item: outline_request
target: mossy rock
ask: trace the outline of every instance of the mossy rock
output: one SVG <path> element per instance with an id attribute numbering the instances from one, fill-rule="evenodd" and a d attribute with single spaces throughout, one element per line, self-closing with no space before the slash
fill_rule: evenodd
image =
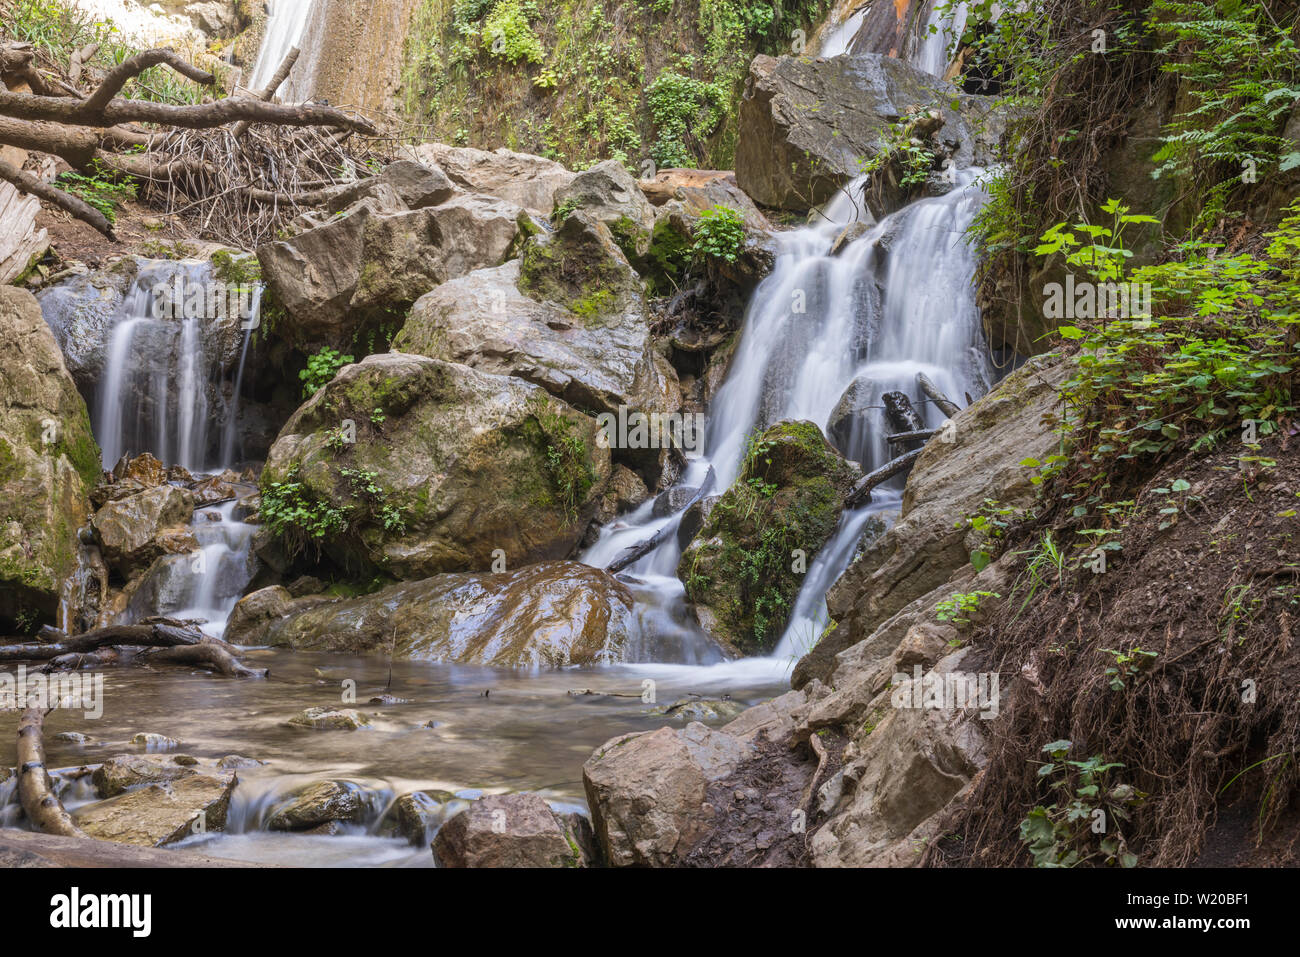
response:
<path id="1" fill-rule="evenodd" d="M 738 480 L 719 500 L 679 561 L 678 573 L 703 625 L 724 648 L 738 656 L 771 653 L 785 628 L 808 567 L 836 528 L 846 495 L 859 472 L 832 449 L 817 426 L 807 421 L 782 421 L 765 430 L 752 443 Z"/>

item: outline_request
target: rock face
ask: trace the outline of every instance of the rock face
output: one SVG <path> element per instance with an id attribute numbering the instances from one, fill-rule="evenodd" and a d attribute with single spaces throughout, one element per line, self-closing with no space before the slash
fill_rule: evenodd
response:
<path id="1" fill-rule="evenodd" d="M 753 60 L 740 108 L 735 177 L 743 190 L 759 204 L 789 210 L 805 210 L 824 202 L 842 185 L 860 173 L 862 161 L 875 156 L 885 145 L 892 126 L 912 108 L 938 111 L 944 122 L 937 136 L 957 168 L 986 162 L 991 155 L 973 128 L 988 110 L 987 103 L 889 56 L 866 54 L 825 59 L 759 56 Z"/>
<path id="2" fill-rule="evenodd" d="M 827 680 L 834 655 L 868 637 L 888 618 L 945 581 L 971 559 L 963 519 L 976 513 L 986 498 L 1005 506 L 1022 507 L 1032 498 L 1031 471 L 1017 464 L 1027 457 L 1046 458 L 1058 444 L 1051 414 L 1058 401 L 1057 390 L 1068 374 L 1068 364 L 1035 359 L 1005 379 L 991 393 L 953 417 L 955 442 L 929 441 L 912 469 L 903 499 L 900 519 L 846 570 L 826 597 L 835 626 L 797 667 L 792 680 L 796 687 L 814 677 Z"/>
<path id="3" fill-rule="evenodd" d="M 412 154 L 418 161 L 435 165 L 442 169 L 455 184 L 468 191 L 487 194 L 516 205 L 541 218 L 549 217 L 556 204 L 556 192 L 574 180 L 575 174 L 554 161 L 530 154 L 517 153 L 503 148 L 491 151 L 429 143 L 413 147 Z"/>
<path id="4" fill-rule="evenodd" d="M 64 583 L 72 578 L 78 561 L 77 532 L 88 514 L 87 494 L 99 476 L 99 452 L 91 432 L 86 406 L 64 364 L 62 355 L 34 297 L 24 291 L 3 285 L 0 289 L 0 334 L 6 345 L 0 368 L 0 631 L 11 633 L 54 618 Z"/>
<path id="5" fill-rule="evenodd" d="M 704 629 L 734 654 L 757 654 L 769 652 L 781 635 L 804 577 L 796 568 L 799 549 L 808 564 L 833 532 L 857 472 L 829 446 L 817 426 L 810 422 L 780 422 L 761 433 L 736 482 L 711 508 L 698 533 L 682 555 L 677 570 Z"/>
<path id="6" fill-rule="evenodd" d="M 671 168 L 658 171 L 653 180 L 642 180 L 637 183 L 650 203 L 656 207 L 662 207 L 674 201 L 681 203 L 686 211 L 697 216 L 703 210 L 717 206 L 726 206 L 738 212 L 747 227 L 759 230 L 770 230 L 773 225 L 739 186 L 734 171 L 683 169 Z"/>
<path id="7" fill-rule="evenodd" d="M 751 743 L 694 721 L 680 731 L 669 728 L 616 737 L 602 745 L 584 765 L 583 778 L 597 840 L 611 866 L 673 866 L 704 835 L 714 809 L 705 806 L 707 785 L 725 778 L 753 752 Z"/>
<path id="8" fill-rule="evenodd" d="M 622 164 L 614 160 L 606 160 L 576 175 L 570 183 L 556 191 L 555 200 L 557 207 L 579 207 L 610 229 L 620 247 L 630 257 L 644 255 L 648 248 L 656 213 L 635 180 Z"/>
<path id="9" fill-rule="evenodd" d="M 389 182 L 381 179 L 354 188 L 362 197 L 336 215 L 295 236 L 264 245 L 258 252 L 262 272 L 276 301 L 285 309 L 288 318 L 277 326 L 277 333 L 305 352 L 324 346 L 346 349 L 359 332 L 389 324 L 415 300 L 437 284 L 476 269 L 501 263 L 518 235 L 519 206 L 484 195 L 460 194 L 438 205 L 409 208 L 399 189 L 419 204 L 445 194 L 434 176 L 394 175 Z"/>
<path id="10" fill-rule="evenodd" d="M 570 834 L 574 824 L 559 819 L 543 798 L 536 794 L 520 793 L 483 797 L 449 820 L 440 828 L 433 842 L 433 852 L 442 866 L 454 868 L 541 867 L 579 867 L 587 864 L 578 838 Z"/>
<path id="11" fill-rule="evenodd" d="M 90 836 L 105 840 L 150 846 L 163 846 L 204 830 L 211 831 L 224 829 L 230 797 L 235 785 L 234 776 L 216 776 L 192 772 L 163 784 L 154 784 L 128 791 L 106 801 L 83 808 L 73 814 L 74 823 Z"/>
<path id="12" fill-rule="evenodd" d="M 291 609 L 238 633 L 238 640 L 304 649 L 356 653 L 390 650 L 401 657 L 506 667 L 529 666 L 557 667 L 618 661 L 635 625 L 632 597 L 625 586 L 604 572 L 578 563 L 551 561 L 500 574 L 449 574 L 392 586 L 363 597 L 320 603 L 296 613 Z M 261 602 L 256 591 L 239 603 Z M 243 620 L 237 607 L 231 621 Z"/>
<path id="13" fill-rule="evenodd" d="M 324 541 L 324 551 L 344 567 L 381 570 L 401 578 L 418 578 L 444 571 L 487 569 L 503 550 L 508 567 L 568 555 L 581 539 L 611 473 L 609 450 L 597 444 L 598 423 L 528 383 L 421 356 L 389 352 L 346 367 L 288 420 L 271 450 L 261 478 L 264 514 L 274 494 L 329 510 L 347 526 Z M 357 429 L 354 443 L 341 440 L 345 421 Z"/>

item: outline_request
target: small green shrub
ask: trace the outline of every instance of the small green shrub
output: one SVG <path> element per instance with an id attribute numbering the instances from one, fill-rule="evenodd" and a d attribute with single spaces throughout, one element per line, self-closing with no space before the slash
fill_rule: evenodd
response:
<path id="1" fill-rule="evenodd" d="M 692 251 L 698 261 L 716 260 L 728 263 L 735 263 L 744 247 L 745 233 L 743 220 L 738 212 L 726 206 L 715 206 L 704 210 L 694 228 Z"/>
<path id="2" fill-rule="evenodd" d="M 338 351 L 328 347 L 324 347 L 308 358 L 307 367 L 299 372 L 299 376 L 303 383 L 303 392 L 304 398 L 312 397 L 331 381 L 342 367 L 353 362 L 355 358 L 351 355 L 341 355 Z"/>

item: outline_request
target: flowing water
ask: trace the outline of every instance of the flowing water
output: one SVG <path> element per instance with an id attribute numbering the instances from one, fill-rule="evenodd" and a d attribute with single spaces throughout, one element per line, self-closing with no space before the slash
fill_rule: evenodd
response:
<path id="1" fill-rule="evenodd" d="M 964 29 L 967 17 L 967 4 L 961 1 L 950 5 L 944 0 L 927 0 L 924 21 L 916 20 L 917 29 L 908 29 L 902 43 L 902 58 L 925 73 L 942 77 L 948 68 L 953 45 Z M 869 10 L 868 5 L 855 12 L 825 37 L 818 52 L 819 57 L 831 57 L 849 53 Z"/>
<path id="2" fill-rule="evenodd" d="M 654 517 L 650 501 L 606 528 L 581 560 L 603 568 L 628 547 L 663 530 L 664 541 L 623 573 L 637 597 L 642 632 L 625 664 L 563 671 L 505 671 L 435 663 L 250 649 L 249 664 L 272 669 L 268 680 L 232 680 L 185 670 L 124 669 L 107 673 L 104 718 L 86 723 L 77 712 L 55 712 L 48 721 L 51 766 L 87 765 L 127 750 L 135 732 L 156 732 L 180 740 L 183 752 L 207 759 L 237 752 L 269 763 L 241 771 L 227 832 L 189 839 L 207 853 L 246 860 L 338 865 L 429 865 L 431 854 L 388 835 L 384 825 L 395 797 L 419 789 L 435 793 L 445 815 L 484 791 L 537 790 L 562 809 L 583 806 L 581 766 L 593 749 L 616 734 L 681 723 L 635 697 L 569 694 L 570 690 L 635 693 L 651 678 L 659 706 L 691 694 L 749 705 L 786 691 L 791 663 L 824 629 L 826 591 L 852 560 L 865 529 L 882 525 L 899 506 L 902 477 L 878 487 L 870 504 L 847 512 L 811 565 L 784 636 L 772 656 L 727 662 L 692 622 L 675 571 L 681 550 L 675 531 L 682 514 Z M 776 265 L 754 294 L 729 375 L 710 408 L 704 451 L 689 458 L 681 484 L 722 493 L 738 476 L 749 435 L 781 418 L 809 419 L 825 429 L 844 391 L 856 383 L 866 406 L 842 443 L 845 454 L 868 471 L 892 457 L 880 395 L 893 389 L 907 394 L 930 428 L 944 421 L 916 387 L 921 371 L 959 404 L 988 390 L 993 378 L 973 297 L 974 258 L 963 235 L 983 197 L 971 169 L 946 196 L 921 200 L 875 224 L 863 210 L 858 182 L 841 191 L 806 227 L 779 233 Z M 155 318 L 146 307 L 155 284 L 199 268 L 193 264 L 144 264 L 111 327 L 104 367 L 91 412 L 107 465 L 123 452 L 151 451 L 170 463 L 215 471 L 235 462 L 238 389 L 213 388 L 214 380 L 241 380 L 248 335 L 213 337 L 207 321 Z M 234 502 L 196 511 L 197 555 L 173 556 L 126 618 L 159 613 L 209 619 L 208 631 L 219 635 L 231 608 L 250 580 L 249 544 L 254 528 L 234 519 Z M 332 837 L 271 832 L 266 822 L 294 787 L 324 778 L 348 781 L 365 792 L 369 812 L 365 820 Z M 372 730 L 315 732 L 289 727 L 287 718 L 308 707 L 346 705 L 339 688 L 355 680 L 357 708 L 375 715 Z M 85 778 L 62 775 L 63 799 L 73 808 L 94 800 Z M 17 823 L 12 786 L 0 784 L 0 825 Z M 87 747 L 51 740 L 60 729 L 90 733 Z M 370 696 L 386 691 L 408 702 L 367 706 Z M 861 233 L 832 254 L 837 238 L 854 224 Z M 15 718 L 0 714 L 0 734 L 11 738 Z"/>
<path id="3" fill-rule="evenodd" d="M 260 91 L 267 85 L 291 48 L 300 45 L 317 0 L 271 0 L 271 12 L 258 56 L 246 85 L 248 89 Z M 289 81 L 279 89 L 278 94 L 284 100 L 294 100 L 294 91 L 306 88 L 301 70 L 296 65 Z"/>

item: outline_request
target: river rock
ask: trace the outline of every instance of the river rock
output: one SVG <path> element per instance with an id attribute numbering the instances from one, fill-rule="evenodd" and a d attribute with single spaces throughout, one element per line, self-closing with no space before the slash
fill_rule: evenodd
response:
<path id="1" fill-rule="evenodd" d="M 104 840 L 151 846 L 161 846 L 178 841 L 194 833 L 224 829 L 231 794 L 236 783 L 234 778 L 191 773 L 164 784 L 154 784 L 128 791 L 108 800 L 79 809 L 73 813 L 74 823 L 90 836 Z"/>
<path id="2" fill-rule="evenodd" d="M 456 185 L 471 192 L 484 193 L 514 204 L 541 218 L 549 218 L 556 204 L 556 192 L 571 182 L 576 175 L 553 160 L 500 148 L 490 152 L 466 147 L 455 147 L 438 143 L 426 143 L 414 147 L 409 151 L 417 161 L 441 168 Z"/>
<path id="3" fill-rule="evenodd" d="M 385 505 L 399 511 L 402 522 L 388 527 L 374 515 L 349 520 L 351 534 L 328 540 L 323 550 L 342 566 L 382 571 L 400 578 L 417 578 L 443 571 L 490 568 L 502 551 L 509 567 L 569 554 L 582 537 L 610 476 L 609 450 L 598 443 L 598 424 L 530 383 L 426 357 L 389 352 L 346 367 L 288 420 L 271 450 L 261 477 L 264 504 L 268 487 L 295 480 L 304 496 L 351 515 L 358 501 L 346 474 L 366 474 Z M 339 448 L 332 438 L 345 420 L 356 422 L 358 439 Z M 384 409 L 382 429 L 370 423 L 375 408 Z"/>
<path id="4" fill-rule="evenodd" d="M 438 831 L 433 843 L 433 853 L 443 867 L 457 868 L 536 867 L 580 867 L 588 864 L 577 841 L 569 835 L 568 829 L 540 795 L 528 793 L 486 796 L 470 803 L 469 807 L 446 822 Z"/>
<path id="5" fill-rule="evenodd" d="M 869 546 L 832 587 L 826 599 L 835 626 L 797 666 L 791 680 L 797 687 L 813 677 L 828 680 L 835 654 L 869 637 L 881 624 L 910 603 L 938 587 L 970 560 L 964 520 L 990 498 L 1004 507 L 1023 507 L 1032 500 L 1031 470 L 1018 464 L 1028 456 L 1043 460 L 1059 446 L 1052 413 L 1059 404 L 1059 387 L 1069 375 L 1070 364 L 1045 357 L 1033 360 L 1003 380 L 993 391 L 955 416 L 949 433 L 955 441 L 929 441 L 914 465 L 907 482 L 899 520 Z"/>
<path id="6" fill-rule="evenodd" d="M 180 741 L 161 734 L 150 732 L 140 732 L 131 738 L 130 743 L 143 748 L 148 752 L 172 751 L 179 747 Z"/>
<path id="7" fill-rule="evenodd" d="M 801 550 L 806 569 L 833 532 L 843 508 L 843 500 L 859 473 L 827 444 L 819 428 L 811 422 L 786 421 L 775 424 L 762 433 L 744 463 L 740 476 L 709 512 L 704 524 L 681 556 L 677 570 L 704 629 L 732 654 L 762 654 L 771 651 L 783 630 L 805 575 L 795 567 Z"/>
<path id="8" fill-rule="evenodd" d="M 191 552 L 199 547 L 187 525 L 194 511 L 194 497 L 190 492 L 170 485 L 159 485 L 130 496 L 107 503 L 96 512 L 92 520 L 92 528 L 106 563 L 128 577 L 145 568 L 161 555 Z"/>
<path id="9" fill-rule="evenodd" d="M 73 579 L 78 562 L 78 530 L 88 514 L 87 494 L 100 475 L 100 454 L 92 435 L 86 408 L 36 300 L 26 291 L 0 285 L 0 335 L 6 346 L 0 358 L 0 632 L 11 634 L 44 621 L 53 622 L 65 583 Z"/>
<path id="10" fill-rule="evenodd" d="M 662 207 L 674 200 L 682 204 L 682 208 L 697 217 L 703 210 L 725 205 L 739 213 L 745 225 L 750 229 L 768 231 L 773 225 L 739 186 L 734 172 L 730 171 L 671 168 L 658 171 L 652 180 L 639 180 L 638 185 L 651 204 L 656 207 Z"/>
<path id="11" fill-rule="evenodd" d="M 365 816 L 368 806 L 364 789 L 350 781 L 318 781 L 301 789 L 277 806 L 268 819 L 267 827 L 272 830 L 304 830 L 337 821 L 360 822 Z"/>
<path id="12" fill-rule="evenodd" d="M 709 784 L 727 777 L 752 751 L 751 743 L 693 721 L 680 731 L 670 728 L 615 737 L 596 750 L 583 767 L 583 778 L 596 838 L 606 859 L 612 866 L 672 866 L 703 835 L 712 818 L 712 808 L 705 806 L 705 793 Z"/>
<path id="13" fill-rule="evenodd" d="M 265 621 L 260 630 L 246 639 L 271 645 L 349 653 L 383 652 L 406 658 L 507 667 L 561 667 L 618 661 L 636 625 L 632 597 L 624 585 L 603 571 L 577 562 L 547 562 L 504 573 L 444 574 L 420 581 L 400 583 L 361 597 L 334 601 Z"/>
<path id="14" fill-rule="evenodd" d="M 659 707 L 651 710 L 650 714 L 654 716 L 663 716 L 686 721 L 728 720 L 737 717 L 745 710 L 745 706 L 729 699 L 711 699 L 683 698 L 669 705 Z"/>
<path id="15" fill-rule="evenodd" d="M 270 622 L 319 605 L 332 599 L 321 595 L 308 595 L 296 598 L 285 586 L 273 585 L 251 592 L 240 599 L 230 613 L 223 637 L 227 642 L 242 645 L 258 644 Z"/>
<path id="16" fill-rule="evenodd" d="M 370 728 L 370 717 L 353 709 L 318 707 L 306 709 L 290 718 L 287 724 L 317 730 L 344 730 L 353 731 Z"/>
<path id="17" fill-rule="evenodd" d="M 981 123 L 990 112 L 987 99 L 962 93 L 954 87 L 891 56 L 864 54 L 821 59 L 793 56 L 775 57 L 760 55 L 752 61 L 740 107 L 735 176 L 741 188 L 759 204 L 786 210 L 805 210 L 827 201 L 838 188 L 859 174 L 862 162 L 876 155 L 885 146 L 892 127 L 912 107 L 938 112 L 943 121 L 937 137 L 957 168 L 988 163 L 996 142 L 994 131 L 985 132 Z M 890 210 L 872 209 L 877 216 Z"/>
<path id="18" fill-rule="evenodd" d="M 140 755 L 118 755 L 107 760 L 93 772 L 92 779 L 100 798 L 109 798 L 143 784 L 153 784 L 173 781 L 195 772 L 166 759 L 152 758 Z"/>
<path id="19" fill-rule="evenodd" d="M 438 797 L 424 790 L 401 795 L 395 802 L 390 812 L 392 829 L 415 846 L 428 847 L 433 834 L 445 818 L 449 805 L 456 800 L 448 792 L 437 792 Z"/>

